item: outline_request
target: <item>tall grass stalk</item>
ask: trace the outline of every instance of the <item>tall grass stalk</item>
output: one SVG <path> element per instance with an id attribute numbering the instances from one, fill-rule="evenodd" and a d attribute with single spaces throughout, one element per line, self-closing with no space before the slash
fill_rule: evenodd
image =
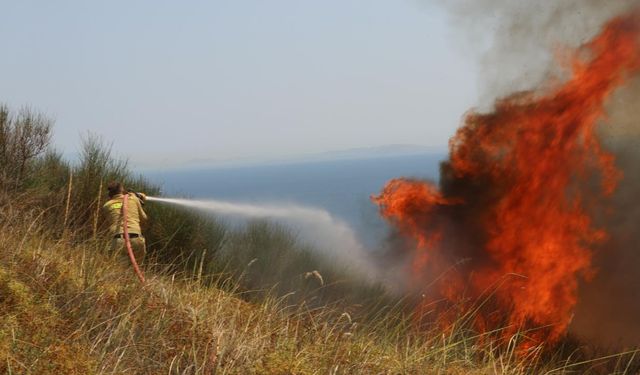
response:
<path id="1" fill-rule="evenodd" d="M 71 197 L 73 182 L 73 172 L 71 169 L 69 172 L 69 176 L 67 192 L 65 209 L 63 223 L 63 238 L 66 237 L 68 218 L 69 220 L 70 205 L 71 201 Z"/>
<path id="2" fill-rule="evenodd" d="M 98 193 L 96 199 L 96 206 L 94 214 L 93 225 L 93 239 L 95 240 L 97 236 L 98 226 L 98 222 L 100 215 L 101 206 L 101 202 L 103 186 L 103 178 L 100 179 L 100 184 L 98 189 Z"/>

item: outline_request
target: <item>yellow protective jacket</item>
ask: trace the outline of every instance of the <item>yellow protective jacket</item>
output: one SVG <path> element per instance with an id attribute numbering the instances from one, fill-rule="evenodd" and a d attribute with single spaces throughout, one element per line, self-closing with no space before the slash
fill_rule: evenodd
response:
<path id="1" fill-rule="evenodd" d="M 104 204 L 103 209 L 110 223 L 110 230 L 113 235 L 123 234 L 123 218 L 122 211 L 124 195 L 118 194 Z M 136 196 L 135 194 L 128 194 L 127 219 L 127 227 L 130 234 L 142 235 L 141 226 L 141 221 L 147 221 L 147 216 L 143 209 L 141 202 Z"/>

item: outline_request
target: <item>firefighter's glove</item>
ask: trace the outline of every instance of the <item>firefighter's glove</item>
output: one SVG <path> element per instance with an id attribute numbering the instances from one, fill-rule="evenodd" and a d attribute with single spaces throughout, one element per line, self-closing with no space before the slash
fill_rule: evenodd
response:
<path id="1" fill-rule="evenodd" d="M 135 192 L 136 197 L 140 200 L 142 204 L 144 204 L 146 200 L 146 195 L 143 193 L 139 192 Z"/>

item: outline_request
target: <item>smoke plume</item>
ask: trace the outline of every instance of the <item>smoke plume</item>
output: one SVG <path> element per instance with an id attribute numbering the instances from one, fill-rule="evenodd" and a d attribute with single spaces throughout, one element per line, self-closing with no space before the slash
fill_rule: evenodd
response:
<path id="1" fill-rule="evenodd" d="M 446 8 L 451 19 L 452 28 L 456 30 L 459 45 L 480 59 L 480 69 L 481 106 L 485 107 L 492 104 L 495 97 L 502 97 L 548 83 L 551 76 L 562 78 L 566 70 L 556 60 L 566 58 L 563 51 L 574 50 L 597 34 L 603 24 L 615 16 L 629 11 L 640 4 L 640 0 L 619 0 L 613 1 L 591 0 L 542 0 L 538 1 L 518 0 L 444 0 L 436 3 Z"/>

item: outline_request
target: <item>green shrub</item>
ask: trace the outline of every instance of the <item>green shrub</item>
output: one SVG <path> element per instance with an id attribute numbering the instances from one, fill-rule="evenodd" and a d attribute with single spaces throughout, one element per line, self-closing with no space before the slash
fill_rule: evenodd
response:
<path id="1" fill-rule="evenodd" d="M 16 192 L 27 187 L 31 182 L 34 170 L 33 165 L 35 159 L 47 150 L 51 138 L 52 120 L 26 107 L 19 111 L 16 115 L 12 114 L 6 105 L 0 105 L 0 185 L 5 191 Z"/>

